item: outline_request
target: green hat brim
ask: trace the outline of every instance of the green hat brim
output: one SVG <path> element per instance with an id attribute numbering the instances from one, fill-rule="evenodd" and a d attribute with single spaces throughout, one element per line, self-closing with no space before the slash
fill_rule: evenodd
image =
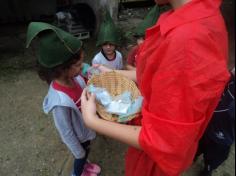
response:
<path id="1" fill-rule="evenodd" d="M 45 67 L 50 68 L 57 66 L 65 62 L 80 50 L 82 46 L 82 42 L 71 34 L 60 29 L 54 26 L 47 23 L 39 22 L 33 22 L 29 24 L 27 34 L 26 47 L 28 48 L 30 45 L 33 39 L 37 36 L 39 39 L 39 45 L 37 53 L 39 58 L 38 59 L 39 63 Z"/>

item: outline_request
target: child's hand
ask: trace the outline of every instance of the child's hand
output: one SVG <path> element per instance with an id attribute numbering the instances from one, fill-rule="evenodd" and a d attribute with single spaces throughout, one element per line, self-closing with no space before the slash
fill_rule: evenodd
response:
<path id="1" fill-rule="evenodd" d="M 98 69 L 103 73 L 107 72 L 111 72 L 113 70 L 103 65 L 98 64 L 94 64 L 93 67 Z"/>
<path id="2" fill-rule="evenodd" d="M 231 72 L 235 77 L 235 66 L 231 71 Z"/>
<path id="3" fill-rule="evenodd" d="M 85 88 L 84 90 L 81 97 L 81 106 L 82 114 L 84 121 L 87 126 L 89 126 L 95 121 L 98 117 L 96 113 L 96 106 L 95 99 L 95 95 L 90 94 Z"/>

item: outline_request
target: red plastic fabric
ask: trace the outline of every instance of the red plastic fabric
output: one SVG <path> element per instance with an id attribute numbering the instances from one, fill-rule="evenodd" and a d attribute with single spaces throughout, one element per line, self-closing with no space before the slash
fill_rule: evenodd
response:
<path id="1" fill-rule="evenodd" d="M 80 85 L 76 82 L 74 80 L 74 85 L 76 86 L 72 87 L 68 87 L 61 85 L 55 81 L 53 83 L 53 87 L 57 90 L 63 92 L 69 96 L 76 104 L 76 105 L 79 109 L 81 107 L 81 103 L 80 98 L 82 94 L 83 90 Z M 87 82 L 88 81 L 85 77 L 81 76 L 87 84 Z"/>
<path id="2" fill-rule="evenodd" d="M 191 166 L 198 144 L 198 142 L 204 131 L 218 103 L 225 86 L 229 78 L 229 73 L 227 69 L 228 45 L 227 34 L 223 19 L 219 11 L 220 1 L 204 0 L 194 0 L 175 11 L 171 11 L 162 15 L 157 25 L 147 31 L 145 42 L 141 47 L 137 62 L 137 76 L 139 85 L 141 92 L 144 97 L 144 105 L 142 111 L 142 117 L 141 121 L 142 129 L 139 137 L 139 141 L 143 151 L 132 148 L 130 148 L 126 156 L 126 176 L 178 176 Z"/>

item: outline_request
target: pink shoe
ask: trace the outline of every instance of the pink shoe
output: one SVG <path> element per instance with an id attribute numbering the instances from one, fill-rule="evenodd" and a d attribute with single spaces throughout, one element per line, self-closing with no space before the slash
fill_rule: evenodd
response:
<path id="1" fill-rule="evenodd" d="M 90 172 L 86 170 L 85 169 L 81 175 L 82 176 L 97 176 L 97 174 L 95 173 Z"/>
<path id="2" fill-rule="evenodd" d="M 88 171 L 92 173 L 99 174 L 101 171 L 101 169 L 99 165 L 92 163 L 86 163 L 84 166 L 84 170 Z"/>

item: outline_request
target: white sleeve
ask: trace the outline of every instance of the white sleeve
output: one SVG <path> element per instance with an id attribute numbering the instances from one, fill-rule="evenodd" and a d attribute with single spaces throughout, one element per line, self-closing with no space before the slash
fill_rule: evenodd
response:
<path id="1" fill-rule="evenodd" d="M 97 64 L 101 64 L 100 60 L 98 55 L 97 55 L 93 58 L 92 63 L 92 65 Z"/>
<path id="2" fill-rule="evenodd" d="M 121 58 L 120 67 L 122 69 L 124 69 L 123 60 L 122 56 Z"/>
<path id="3" fill-rule="evenodd" d="M 78 159 L 83 158 L 85 155 L 85 151 L 83 147 L 81 145 L 79 140 L 74 132 L 72 124 L 71 113 L 72 109 L 71 109 L 67 107 L 60 107 L 58 106 L 54 108 L 52 112 L 53 112 L 53 116 L 55 125 L 59 133 L 62 140 L 67 146 L 77 160 Z"/>
<path id="4" fill-rule="evenodd" d="M 118 51 L 119 55 L 119 59 L 120 59 L 119 65 L 119 69 L 124 69 L 123 61 L 123 57 L 121 53 L 119 52 Z"/>

